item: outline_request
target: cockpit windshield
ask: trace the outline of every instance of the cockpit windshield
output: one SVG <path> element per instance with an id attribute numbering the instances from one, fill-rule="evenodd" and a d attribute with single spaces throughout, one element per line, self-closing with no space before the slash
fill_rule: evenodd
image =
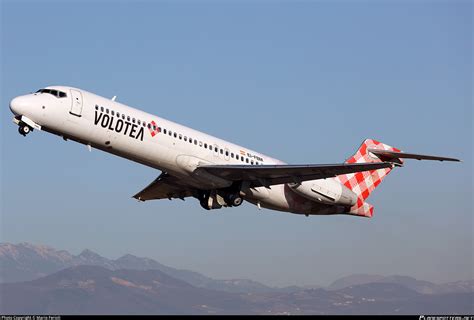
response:
<path id="1" fill-rule="evenodd" d="M 36 92 L 37 93 L 47 93 L 52 95 L 58 98 L 63 98 L 67 97 L 67 94 L 64 92 L 58 90 L 52 89 L 41 89 Z"/>

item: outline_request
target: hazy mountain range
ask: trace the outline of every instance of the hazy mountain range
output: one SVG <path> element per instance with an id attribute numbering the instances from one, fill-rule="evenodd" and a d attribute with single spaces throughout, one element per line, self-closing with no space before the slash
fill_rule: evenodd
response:
<path id="1" fill-rule="evenodd" d="M 73 266 L 86 265 L 100 266 L 112 270 L 124 269 L 145 270 L 159 270 L 170 276 L 188 283 L 197 287 L 201 287 L 229 292 L 266 292 L 276 290 L 291 290 L 291 288 L 271 288 L 255 281 L 244 279 L 218 280 L 213 279 L 193 271 L 176 269 L 164 265 L 154 260 L 147 258 L 143 258 L 128 254 L 121 257 L 115 260 L 107 259 L 92 251 L 87 249 L 83 251 L 77 256 L 63 250 L 57 250 L 47 246 L 24 243 L 16 244 L 0 243 L 0 283 L 7 282 L 16 282 L 33 280 Z"/>
<path id="2" fill-rule="evenodd" d="M 193 271 L 176 269 L 163 265 L 152 259 L 126 255 L 115 260 L 105 258 L 89 250 L 85 250 L 77 256 L 45 246 L 34 245 L 26 243 L 16 244 L 2 243 L 0 247 L 0 298 L 0 313 L 30 314 L 35 313 L 82 314 L 262 314 L 288 313 L 293 314 L 435 314 L 474 314 L 474 281 L 462 281 L 443 284 L 436 284 L 404 276 L 352 275 L 335 281 L 327 288 L 304 288 L 295 286 L 284 288 L 275 288 L 250 280 L 243 279 L 225 280 L 215 280 Z"/>

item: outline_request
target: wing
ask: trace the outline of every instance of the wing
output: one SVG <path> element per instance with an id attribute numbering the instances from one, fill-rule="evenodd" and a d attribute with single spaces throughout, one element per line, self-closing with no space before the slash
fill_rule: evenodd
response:
<path id="1" fill-rule="evenodd" d="M 144 189 L 133 196 L 136 199 L 142 201 L 157 199 L 166 199 L 179 198 L 184 200 L 185 196 L 186 197 L 194 196 L 195 190 L 191 187 L 181 184 L 179 179 L 175 177 L 171 176 L 166 173 L 163 173 Z"/>
<path id="2" fill-rule="evenodd" d="M 268 187 L 272 185 L 287 183 L 298 183 L 303 181 L 321 179 L 332 177 L 339 175 L 364 171 L 370 171 L 385 168 L 392 168 L 395 164 L 385 162 L 379 163 L 352 163 L 317 165 L 224 165 L 207 165 L 199 166 L 196 171 L 201 170 L 213 175 L 232 181 L 248 181 L 250 187 L 258 187 L 263 186 Z"/>

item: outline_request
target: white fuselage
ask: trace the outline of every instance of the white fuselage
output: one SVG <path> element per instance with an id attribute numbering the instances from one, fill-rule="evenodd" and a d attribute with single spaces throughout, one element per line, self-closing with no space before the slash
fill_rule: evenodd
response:
<path id="1" fill-rule="evenodd" d="M 198 164 L 229 164 L 254 165 L 283 164 L 283 162 L 260 153 L 142 111 L 80 89 L 61 86 L 52 86 L 45 89 L 59 90 L 67 94 L 65 98 L 46 93 L 37 93 L 21 96 L 12 100 L 10 107 L 17 118 L 23 116 L 26 123 L 31 122 L 41 129 L 90 146 L 166 172 L 183 180 L 188 184 L 196 188 L 223 188 L 228 186 L 225 181 L 197 177 L 192 173 Z M 343 209 L 338 207 L 342 200 L 342 185 L 333 179 L 304 181 L 297 192 L 288 184 L 274 185 L 269 188 L 261 187 L 244 190 L 245 199 L 250 202 L 268 208 L 302 214 L 324 214 L 337 213 Z M 321 190 L 311 198 L 311 189 Z M 310 192 L 309 197 L 305 197 L 305 192 Z"/>

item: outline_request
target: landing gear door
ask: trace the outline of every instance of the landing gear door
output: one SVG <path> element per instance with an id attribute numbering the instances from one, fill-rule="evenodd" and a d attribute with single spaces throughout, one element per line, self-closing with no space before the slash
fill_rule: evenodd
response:
<path id="1" fill-rule="evenodd" d="M 71 107 L 70 114 L 80 117 L 81 117 L 83 105 L 82 93 L 81 92 L 77 90 L 71 89 L 71 93 L 72 103 Z"/>

